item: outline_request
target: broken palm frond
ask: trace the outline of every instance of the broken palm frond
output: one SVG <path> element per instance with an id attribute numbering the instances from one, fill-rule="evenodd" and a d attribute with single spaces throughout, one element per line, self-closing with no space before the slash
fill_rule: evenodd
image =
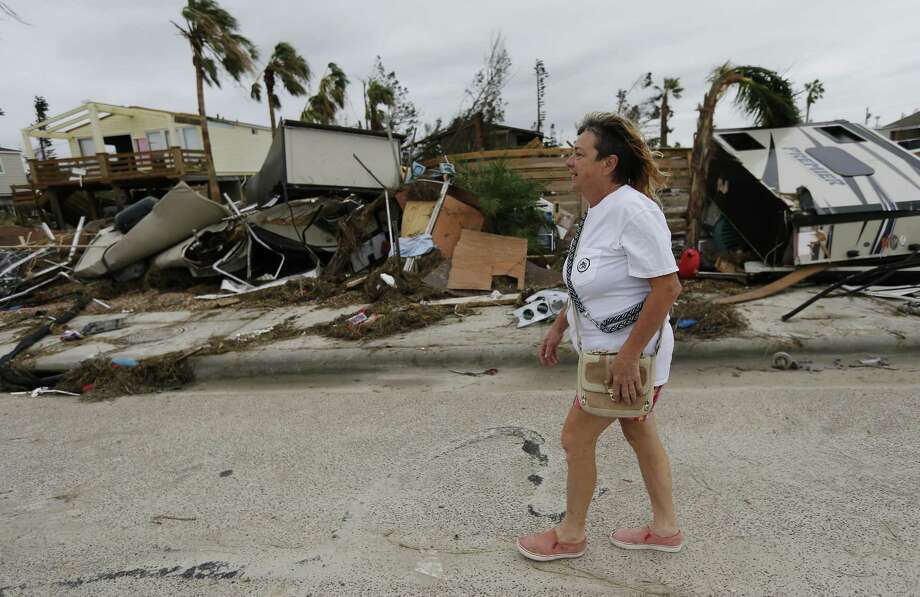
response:
<path id="1" fill-rule="evenodd" d="M 450 306 L 426 306 L 415 304 L 400 306 L 383 304 L 370 306 L 363 311 L 364 319 L 359 323 L 352 323 L 354 315 L 343 315 L 330 322 L 313 326 L 309 331 L 326 337 L 350 340 L 360 340 L 387 337 L 392 335 L 426 327 L 454 314 L 454 308 Z"/>
<path id="2" fill-rule="evenodd" d="M 81 401 L 98 401 L 112 399 L 120 396 L 151 393 L 178 389 L 194 381 L 194 372 L 187 358 L 191 353 L 187 351 L 182 351 L 142 360 L 134 367 L 115 366 L 108 358 L 98 358 L 85 362 L 65 374 L 56 387 L 67 391 L 82 392 Z"/>
<path id="3" fill-rule="evenodd" d="M 677 323 L 683 320 L 696 322 L 683 329 L 679 324 L 675 334 L 677 338 L 686 337 L 709 338 L 730 334 L 747 328 L 747 322 L 736 309 L 734 305 L 721 305 L 713 303 L 709 298 L 693 295 L 682 295 L 678 299 L 673 308 L 671 316 L 672 323 Z"/>
<path id="4" fill-rule="evenodd" d="M 367 232 L 378 226 L 377 215 L 378 210 L 385 209 L 385 197 L 382 193 L 375 200 L 361 206 L 340 221 L 338 231 L 338 247 L 323 271 L 323 276 L 327 278 L 335 278 L 344 274 L 349 268 L 352 262 L 352 255 L 374 234 Z"/>
<path id="5" fill-rule="evenodd" d="M 426 255 L 415 263 L 419 268 L 418 272 L 406 272 L 401 269 L 399 261 L 395 257 L 391 257 L 368 275 L 363 285 L 364 294 L 368 302 L 377 303 L 406 304 L 450 296 L 445 290 L 430 287 L 423 282 L 423 277 L 431 270 L 441 263 L 441 257 L 436 253 L 431 256 Z M 391 279 L 394 286 L 388 284 L 387 279 Z"/>
<path id="6" fill-rule="evenodd" d="M 707 294 L 721 296 L 732 296 L 742 294 L 750 290 L 750 287 L 736 281 L 708 279 L 697 278 L 681 280 L 682 288 L 682 296 Z"/>

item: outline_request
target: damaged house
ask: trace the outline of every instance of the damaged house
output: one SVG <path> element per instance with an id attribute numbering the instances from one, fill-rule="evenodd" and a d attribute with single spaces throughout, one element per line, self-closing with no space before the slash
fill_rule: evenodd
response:
<path id="1" fill-rule="evenodd" d="M 905 149 L 861 125 L 841 120 L 774 129 L 727 129 L 714 131 L 715 149 L 707 183 L 707 197 L 718 209 L 707 208 L 707 223 L 712 224 L 720 212 L 762 261 L 773 266 L 876 260 L 910 254 L 920 249 L 920 160 Z"/>
<path id="2" fill-rule="evenodd" d="M 13 196 L 16 189 L 23 186 L 27 183 L 27 178 L 23 166 L 21 152 L 17 150 L 5 148 L 0 145 L 0 212 L 13 212 Z"/>
<path id="3" fill-rule="evenodd" d="M 80 214 L 93 219 L 101 216 L 100 196 L 110 197 L 118 206 L 131 203 L 134 196 L 160 195 L 180 181 L 202 184 L 207 180 L 207 160 L 202 143 L 199 115 L 132 106 L 128 107 L 89 102 L 22 130 L 23 142 L 30 171 L 29 182 L 33 195 L 49 206 L 60 227 L 67 223 L 75 224 Z M 268 127 L 209 117 L 208 122 L 215 169 L 221 190 L 238 200 L 242 183 L 259 170 L 271 143 L 271 132 Z M 32 148 L 34 138 L 63 140 L 69 143 L 71 158 L 37 159 Z"/>

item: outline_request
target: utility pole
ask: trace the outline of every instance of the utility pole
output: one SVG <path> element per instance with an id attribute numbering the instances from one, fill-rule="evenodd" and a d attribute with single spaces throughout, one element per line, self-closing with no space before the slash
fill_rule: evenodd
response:
<path id="1" fill-rule="evenodd" d="M 537 59 L 535 66 L 536 79 L 537 101 L 537 118 L 535 128 L 538 132 L 542 132 L 543 123 L 546 119 L 545 102 L 545 89 L 546 85 L 545 81 L 549 75 L 542 59 Z"/>

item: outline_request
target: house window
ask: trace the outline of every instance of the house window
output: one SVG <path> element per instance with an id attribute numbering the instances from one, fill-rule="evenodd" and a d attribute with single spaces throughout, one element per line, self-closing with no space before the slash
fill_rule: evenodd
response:
<path id="1" fill-rule="evenodd" d="M 1 158 L 0 160 L 0 174 L 4 174 L 5 172 L 3 162 Z"/>
<path id="2" fill-rule="evenodd" d="M 169 149 L 169 133 L 165 130 L 158 130 L 156 131 L 148 131 L 146 135 L 150 150 L 153 151 L 159 151 Z"/>
<path id="3" fill-rule="evenodd" d="M 200 131 L 197 127 L 184 127 L 180 129 L 180 134 L 184 149 L 193 150 L 202 150 L 203 146 Z"/>
<path id="4" fill-rule="evenodd" d="M 721 134 L 720 137 L 730 145 L 730 146 L 737 151 L 762 150 L 766 148 L 752 136 L 750 134 L 742 132 L 743 133 L 731 133 Z"/>
<path id="5" fill-rule="evenodd" d="M 79 149 L 81 156 L 88 157 L 96 155 L 96 149 L 92 138 L 83 138 L 78 140 Z"/>
<path id="6" fill-rule="evenodd" d="M 818 127 L 818 130 L 832 138 L 839 143 L 860 142 L 865 142 L 865 139 L 852 132 L 848 129 L 838 125 L 833 125 L 835 126 Z"/>

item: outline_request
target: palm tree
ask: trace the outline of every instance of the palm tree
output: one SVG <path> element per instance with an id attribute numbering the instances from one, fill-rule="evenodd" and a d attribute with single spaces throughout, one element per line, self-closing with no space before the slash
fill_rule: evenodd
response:
<path id="1" fill-rule="evenodd" d="M 669 96 L 675 98 L 680 98 L 684 90 L 681 86 L 679 78 L 665 78 L 662 86 L 655 85 L 654 89 L 659 93 L 651 99 L 657 104 L 656 109 L 653 115 L 658 115 L 660 119 L 660 128 L 659 147 L 667 147 L 668 143 L 667 139 L 668 133 L 672 131 L 668 126 L 668 121 L 673 114 L 668 102 Z"/>
<path id="2" fill-rule="evenodd" d="M 800 113 L 795 104 L 791 82 L 774 71 L 756 66 L 736 66 L 726 63 L 714 69 L 709 78 L 711 85 L 698 109 L 699 115 L 691 159 L 692 178 L 688 208 L 687 246 L 695 246 L 698 237 L 700 213 L 705 192 L 713 141 L 714 114 L 718 101 L 729 88 L 736 87 L 735 102 L 742 112 L 753 118 L 756 126 L 769 127 L 792 126 L 800 121 Z"/>
<path id="3" fill-rule="evenodd" d="M 366 88 L 367 100 L 366 117 L 369 121 L 371 130 L 380 130 L 384 129 L 383 117 L 384 113 L 377 107 L 383 105 L 392 110 L 395 103 L 395 95 L 392 89 L 377 80 L 371 80 Z"/>
<path id="4" fill-rule="evenodd" d="M 807 93 L 806 98 L 806 111 L 805 122 L 810 122 L 810 109 L 813 104 L 823 97 L 825 89 L 822 82 L 817 78 L 813 81 L 805 84 L 805 89 Z"/>
<path id="5" fill-rule="evenodd" d="M 285 42 L 279 42 L 275 47 L 268 63 L 262 71 L 262 78 L 264 82 L 269 110 L 271 126 L 273 137 L 276 129 L 275 110 L 281 107 L 280 99 L 275 92 L 276 77 L 280 78 L 283 87 L 291 95 L 297 97 L 306 95 L 311 76 L 311 71 L 305 59 L 289 44 Z M 252 84 L 251 97 L 257 101 L 261 101 L 262 88 L 258 80 Z"/>
<path id="6" fill-rule="evenodd" d="M 335 122 L 335 115 L 338 110 L 344 108 L 347 86 L 350 82 L 344 72 L 334 63 L 328 63 L 328 73 L 320 81 L 317 93 L 309 98 L 301 116 L 302 121 L 329 125 Z"/>
<path id="7" fill-rule="evenodd" d="M 239 33 L 237 20 L 214 0 L 189 0 L 181 13 L 185 26 L 172 22 L 190 44 L 192 51 L 193 65 L 195 69 L 198 108 L 203 143 L 208 163 L 208 182 L 210 199 L 219 202 L 220 198 L 213 161 L 204 98 L 204 84 L 220 87 L 219 72 L 221 68 L 238 82 L 244 74 L 254 72 L 254 62 L 258 57 L 258 50 L 251 41 Z"/>

